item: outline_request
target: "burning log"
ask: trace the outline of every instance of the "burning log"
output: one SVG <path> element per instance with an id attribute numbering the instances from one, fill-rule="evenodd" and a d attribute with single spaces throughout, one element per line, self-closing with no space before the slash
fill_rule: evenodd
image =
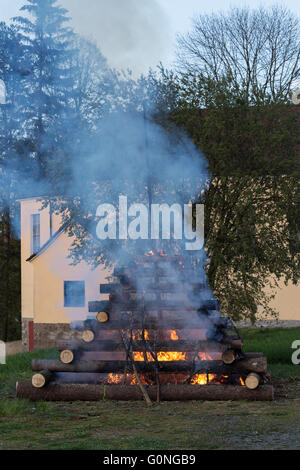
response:
<path id="1" fill-rule="evenodd" d="M 49 384 L 53 377 L 53 373 L 48 370 L 44 370 L 34 375 L 33 374 L 31 385 L 35 388 L 40 388 L 44 387 L 48 384 Z"/>
<path id="2" fill-rule="evenodd" d="M 157 301 L 147 300 L 146 303 L 148 310 L 164 310 L 181 311 L 197 312 L 200 306 L 198 301 L 193 304 L 191 300 L 187 306 L 186 303 L 170 301 L 165 301 L 161 300 Z M 109 301 L 98 301 L 94 302 L 89 302 L 89 313 L 96 313 L 100 311 L 108 311 L 112 309 L 112 306 Z M 140 312 L 141 307 L 138 301 L 128 301 L 126 302 L 116 303 L 116 307 L 118 310 L 120 309 L 125 312 L 129 311 L 132 312 Z M 216 301 L 208 299 L 210 300 L 205 300 L 201 306 L 201 309 L 215 310 L 217 306 Z"/>
<path id="3" fill-rule="evenodd" d="M 156 284 L 152 283 L 147 284 L 147 292 L 152 293 L 150 292 L 159 293 L 174 293 L 178 291 L 178 285 L 175 283 L 165 282 Z M 132 289 L 124 287 L 117 283 L 113 283 L 109 284 L 100 284 L 100 294 L 110 294 L 115 293 L 120 296 L 124 291 L 127 293 L 136 293 L 136 289 Z M 182 284 L 183 288 L 191 289 L 192 292 L 195 292 L 205 288 L 205 284 L 198 283 L 194 283 L 186 285 Z"/>
<path id="4" fill-rule="evenodd" d="M 186 319 L 179 320 L 178 318 L 167 318 L 167 320 L 163 321 L 158 317 L 147 317 L 143 319 L 142 317 L 127 315 L 118 320 L 110 320 L 105 323 L 100 323 L 95 319 L 90 319 L 83 321 L 73 322 L 71 326 L 75 330 L 86 330 L 94 332 L 94 340 L 99 332 L 116 330 L 116 331 L 133 329 L 134 330 L 140 330 L 142 329 L 158 331 L 157 330 L 163 331 L 178 330 L 178 337 L 183 333 L 187 334 L 188 332 L 195 331 L 204 339 L 214 342 L 215 338 L 210 336 L 209 330 L 203 327 L 197 317 L 191 322 L 187 324 Z M 236 336 L 227 335 L 224 329 L 224 333 L 220 332 L 221 339 L 220 343 L 230 345 L 232 349 L 242 349 L 243 344 L 242 339 Z"/>
<path id="5" fill-rule="evenodd" d="M 102 385 L 80 384 L 60 384 L 50 383 L 47 387 L 39 389 L 32 386 L 31 382 L 18 382 L 16 388 L 16 394 L 17 398 L 25 398 L 34 401 L 44 400 L 47 401 L 76 401 L 80 400 L 85 401 L 114 400 L 130 401 L 143 400 L 144 398 L 139 387 L 135 386 L 121 385 Z M 201 386 L 193 385 L 160 385 L 160 396 L 162 401 L 175 401 L 206 400 L 211 401 L 218 400 L 244 400 L 271 401 L 274 397 L 274 391 L 272 385 L 262 385 L 255 390 L 251 390 L 246 387 L 229 385 L 205 385 Z M 147 389 L 150 399 L 154 401 L 157 396 L 157 386 L 149 386 Z"/>
<path id="6" fill-rule="evenodd" d="M 267 369 L 267 363 L 266 358 L 255 358 L 236 361 L 233 365 L 227 365 L 218 360 L 190 361 L 159 361 L 159 371 L 175 373 L 186 372 L 195 373 L 199 371 L 205 371 L 214 373 L 227 375 L 233 373 L 247 373 L 254 372 L 260 374 L 265 374 Z M 41 360 L 37 359 L 32 361 L 32 371 L 40 371 L 46 369 L 55 372 L 120 372 L 124 371 L 126 365 L 126 361 L 81 361 L 70 364 L 64 364 L 60 361 L 52 360 Z M 149 372 L 153 371 L 153 363 L 142 361 L 135 361 L 138 367 L 141 372 Z"/>
<path id="7" fill-rule="evenodd" d="M 218 352 L 227 351 L 229 346 L 231 345 L 221 344 L 217 342 L 201 340 L 156 340 L 158 341 L 147 340 L 148 345 L 152 350 L 161 351 L 181 351 L 192 352 L 196 351 L 207 352 Z M 124 346 L 120 341 L 102 340 L 96 340 L 91 343 L 86 343 L 75 340 L 69 341 L 58 341 L 58 350 L 63 351 L 69 349 L 75 351 L 75 350 L 94 351 L 124 351 Z M 145 350 L 145 343 L 141 340 L 134 340 L 132 346 L 133 351 L 137 351 L 141 352 Z"/>
<path id="8" fill-rule="evenodd" d="M 75 357 L 74 353 L 75 352 L 70 349 L 66 349 L 66 350 L 61 351 L 60 355 L 60 359 L 62 363 L 67 364 L 69 364 L 73 362 Z"/>

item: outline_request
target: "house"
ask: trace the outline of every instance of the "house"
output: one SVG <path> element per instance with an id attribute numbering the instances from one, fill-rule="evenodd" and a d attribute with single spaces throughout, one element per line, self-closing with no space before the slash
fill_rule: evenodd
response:
<path id="1" fill-rule="evenodd" d="M 24 350 L 29 350 L 56 347 L 57 340 L 76 338 L 76 333 L 70 329 L 70 322 L 85 319 L 88 313 L 88 302 L 100 298 L 99 284 L 104 282 L 110 272 L 101 265 L 93 271 L 90 266 L 83 262 L 74 267 L 70 265 L 71 261 L 68 256 L 72 240 L 62 228 L 59 216 L 50 213 L 49 207 L 42 209 L 42 201 L 35 198 L 20 199 L 21 213 L 21 277 L 22 300 L 21 304 L 22 318 L 22 341 Z M 101 295 L 102 300 L 108 299 L 106 295 Z"/>
<path id="2" fill-rule="evenodd" d="M 51 213 L 48 208 L 42 209 L 42 200 L 35 198 L 20 199 L 21 213 L 21 262 L 22 278 L 21 282 L 22 294 L 22 338 L 24 350 L 29 350 L 56 347 L 57 340 L 76 338 L 78 333 L 71 330 L 69 322 L 84 319 L 88 314 L 88 301 L 107 300 L 107 296 L 99 293 L 99 284 L 107 282 L 106 277 L 111 274 L 105 267 L 101 265 L 94 270 L 87 264 L 83 262 L 75 266 L 70 265 L 71 261 L 68 257 L 72 240 L 64 230 L 61 224 L 60 217 Z M 300 286 L 287 286 L 282 285 L 272 305 L 278 309 L 281 320 L 293 326 L 297 321 L 300 325 Z"/>

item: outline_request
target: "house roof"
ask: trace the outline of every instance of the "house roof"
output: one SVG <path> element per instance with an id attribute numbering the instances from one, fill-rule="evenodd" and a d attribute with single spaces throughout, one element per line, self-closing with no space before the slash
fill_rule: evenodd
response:
<path id="1" fill-rule="evenodd" d="M 30 262 L 37 258 L 39 256 L 45 251 L 46 251 L 48 247 L 52 245 L 52 244 L 59 236 L 59 235 L 65 231 L 68 225 L 68 223 L 66 223 L 61 226 L 47 242 L 40 248 L 38 252 L 31 255 L 26 261 Z"/>

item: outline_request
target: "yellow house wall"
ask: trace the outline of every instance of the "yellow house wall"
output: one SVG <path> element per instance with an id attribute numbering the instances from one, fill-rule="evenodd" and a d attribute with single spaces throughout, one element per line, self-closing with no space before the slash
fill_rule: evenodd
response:
<path id="1" fill-rule="evenodd" d="M 110 273 L 101 266 L 93 270 L 86 263 L 82 262 L 76 266 L 70 266 L 70 260 L 66 258 L 72 241 L 67 234 L 62 233 L 46 251 L 32 261 L 34 269 L 34 319 L 35 323 L 68 323 L 73 320 L 78 320 L 85 319 L 88 314 L 88 302 L 101 299 L 105 300 L 109 297 L 105 295 L 100 296 L 99 289 L 99 284 L 107 282 L 105 277 Z M 64 307 L 64 281 L 85 281 L 85 306 L 81 308 L 68 308 Z"/>
<path id="2" fill-rule="evenodd" d="M 31 214 L 40 214 L 41 230 L 41 246 L 48 241 L 50 234 L 50 226 L 49 211 L 46 209 L 40 212 L 41 202 L 34 199 L 20 200 L 21 210 L 21 273 L 22 293 L 21 297 L 22 313 L 22 318 L 32 318 L 34 313 L 33 298 L 33 288 L 34 284 L 33 275 L 33 267 L 31 263 L 25 262 L 31 255 Z"/>
<path id="3" fill-rule="evenodd" d="M 291 284 L 286 287 L 282 281 L 280 288 L 277 292 L 275 299 L 271 302 L 271 306 L 275 308 L 279 313 L 279 320 L 283 321 L 286 320 L 300 321 L 300 285 L 296 286 Z"/>

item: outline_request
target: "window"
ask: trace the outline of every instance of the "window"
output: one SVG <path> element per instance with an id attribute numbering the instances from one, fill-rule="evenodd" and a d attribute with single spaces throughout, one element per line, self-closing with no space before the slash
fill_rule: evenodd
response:
<path id="1" fill-rule="evenodd" d="M 84 307 L 85 305 L 85 282 L 83 281 L 64 281 L 64 306 L 67 307 Z"/>
<path id="2" fill-rule="evenodd" d="M 31 250 L 32 254 L 36 254 L 39 251 L 40 247 L 40 215 L 38 214 L 34 214 L 32 215 L 31 216 Z"/>

